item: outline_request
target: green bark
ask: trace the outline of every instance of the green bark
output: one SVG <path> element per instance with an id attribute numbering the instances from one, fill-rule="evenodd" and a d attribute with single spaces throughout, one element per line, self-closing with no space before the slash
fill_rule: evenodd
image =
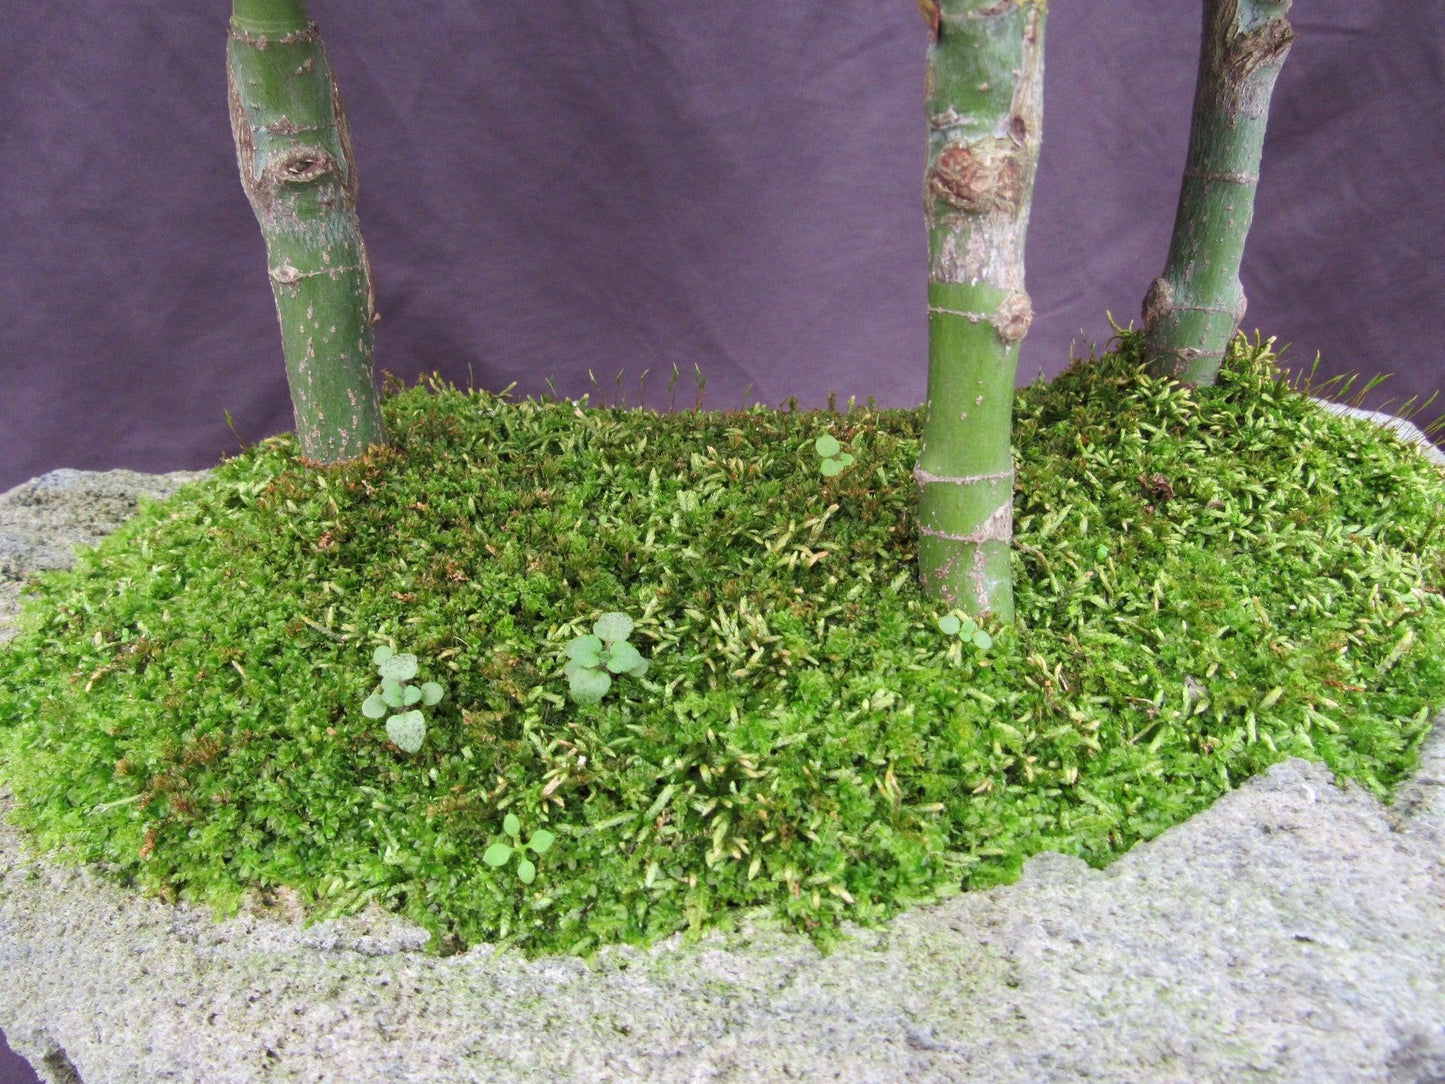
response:
<path id="1" fill-rule="evenodd" d="M 369 265 L 355 210 L 357 182 L 346 119 L 317 28 L 308 17 L 303 0 L 234 0 L 227 54 L 231 121 L 242 182 L 267 243 L 269 276 L 277 307 L 299 442 L 303 457 L 325 464 L 351 458 L 386 440 L 375 383 L 373 344 L 374 304 Z"/>
<path id="2" fill-rule="evenodd" d="M 1213 384 L 1229 343 L 1245 314 L 1246 301 L 1238 275 L 1253 210 L 1271 94 L 1294 34 L 1286 17 L 1292 0 L 1205 0 L 1201 52 L 1186 166 L 1166 268 L 1150 287 L 1142 308 L 1152 373 L 1192 384 Z"/>
<path id="3" fill-rule="evenodd" d="M 1024 284 L 1024 247 L 1041 136 L 1045 4 L 1040 0 L 945 0 L 920 4 L 934 34 L 928 57 L 926 101 L 929 137 L 924 199 L 930 247 L 928 407 L 917 467 L 920 580 L 926 592 L 977 617 L 989 613 L 1007 622 L 1014 616 L 1011 559 L 1013 465 L 1011 443 L 1012 408 L 1019 347 L 1033 315 Z"/>

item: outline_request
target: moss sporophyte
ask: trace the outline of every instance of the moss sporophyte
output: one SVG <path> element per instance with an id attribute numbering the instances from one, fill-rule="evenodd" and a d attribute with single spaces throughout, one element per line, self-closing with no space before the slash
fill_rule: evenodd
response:
<path id="1" fill-rule="evenodd" d="M 0 651 L 0 776 L 37 841 L 162 895 L 236 909 L 258 888 L 288 886 L 315 918 L 387 907 L 427 927 L 437 952 L 488 941 L 534 952 L 577 952 L 711 928 L 757 906 L 825 943 L 851 922 L 876 923 L 915 901 L 1013 880 L 1028 854 L 1054 849 L 1102 865 L 1286 756 L 1304 756 L 1382 797 L 1409 771 L 1445 689 L 1445 484 L 1438 470 L 1373 426 L 1328 415 L 1286 384 L 1265 344 L 1237 342 L 1216 387 L 1192 389 L 1148 376 L 1138 337 L 1125 334 L 1116 350 L 1016 396 L 1015 624 L 970 625 L 917 588 L 915 506 L 921 411 L 651 413 L 460 392 L 438 383 L 393 392 L 382 403 L 392 446 L 322 471 L 305 465 L 291 437 L 268 439 L 135 519 L 64 573 L 43 574 L 26 595 L 18 637 Z M 821 485 L 816 440 L 827 432 L 855 461 Z"/>

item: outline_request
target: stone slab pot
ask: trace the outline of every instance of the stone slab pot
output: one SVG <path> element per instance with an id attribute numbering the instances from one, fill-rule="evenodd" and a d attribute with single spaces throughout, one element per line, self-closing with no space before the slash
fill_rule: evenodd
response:
<path id="1" fill-rule="evenodd" d="M 156 1082 L 776 1081 L 1386 1081 L 1413 1084 L 1445 1080 L 1445 727 L 1438 719 L 1421 768 L 1388 809 L 1358 787 L 1339 788 L 1323 766 L 1291 758 L 1099 872 L 1058 853 L 1034 856 L 1016 884 L 916 908 L 822 957 L 809 942 L 758 919 L 695 944 L 605 950 L 591 968 L 572 957 L 529 961 L 482 946 L 444 959 L 424 954 L 425 931 L 381 912 L 303 926 L 284 913 L 243 915 L 216 923 L 205 910 L 139 897 L 92 873 L 33 854 L 13 827 L 0 828 L 0 1028 L 51 1084 Z M 59 471 L 0 496 L 0 575 L 12 600 L 18 575 L 68 560 L 69 542 L 93 540 L 115 526 L 142 492 L 163 496 L 188 477 Z"/>

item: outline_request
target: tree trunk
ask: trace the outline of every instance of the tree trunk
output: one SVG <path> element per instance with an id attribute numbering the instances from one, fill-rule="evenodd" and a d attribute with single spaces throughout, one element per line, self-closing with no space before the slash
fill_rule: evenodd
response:
<path id="1" fill-rule="evenodd" d="M 346 119 L 317 28 L 308 17 L 303 0 L 234 0 L 227 54 L 231 121 L 242 181 L 267 243 L 269 275 L 277 307 L 301 453 L 308 459 L 329 464 L 356 456 L 386 439 L 375 383 L 373 348 L 374 301 L 369 265 L 355 210 L 357 183 Z"/>
<path id="2" fill-rule="evenodd" d="M 1045 3 L 1041 0 L 945 0 L 937 7 L 927 0 L 921 4 L 933 30 L 925 85 L 929 138 L 924 200 L 930 247 L 929 323 L 930 343 L 927 414 L 917 468 L 920 580 L 928 593 L 977 617 L 988 613 L 1008 622 L 1013 616 L 1011 557 L 1013 464 L 1011 444 L 1012 407 L 1019 346 L 1031 323 L 1032 307 L 1024 286 L 1024 247 L 1041 136 Z"/>
<path id="3" fill-rule="evenodd" d="M 1203 34 L 1188 156 L 1167 264 L 1162 275 L 1151 284 L 1142 308 L 1151 372 L 1196 384 L 1213 384 L 1228 345 L 1243 318 L 1246 304 L 1238 273 L 1252 216 L 1271 94 L 1294 34 L 1286 17 L 1292 0 L 1204 0 Z"/>

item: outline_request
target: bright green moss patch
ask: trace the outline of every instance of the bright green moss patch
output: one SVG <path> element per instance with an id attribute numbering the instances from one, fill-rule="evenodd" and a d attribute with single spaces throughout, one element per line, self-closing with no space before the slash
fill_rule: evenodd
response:
<path id="1" fill-rule="evenodd" d="M 425 924 L 442 951 L 482 941 L 573 952 L 725 921 L 733 909 L 761 904 L 825 940 L 842 919 L 877 920 L 941 891 L 1009 881 L 1030 853 L 1053 848 L 1102 865 L 1288 754 L 1312 757 L 1383 796 L 1406 772 L 1445 689 L 1441 473 L 1370 425 L 1328 417 L 1283 384 L 1264 348 L 1238 349 L 1215 388 L 1186 391 L 1141 376 L 1134 337 L 1121 350 L 1020 394 L 1017 417 L 1017 625 L 976 641 L 947 633 L 914 584 L 917 411 L 683 413 L 665 416 L 416 388 L 387 399 L 393 450 L 321 472 L 299 466 L 290 440 L 268 441 L 136 519 L 65 574 L 46 575 L 29 596 L 21 635 L 0 654 L 0 773 L 39 839 L 155 891 L 236 907 L 251 890 L 292 889 L 315 915 L 352 911 L 374 901 Z M 442 685 L 417 754 L 403 753 L 361 706 L 378 690 L 377 647 L 417 656 L 416 681 Z M 566 650 L 608 612 L 633 619 L 626 639 L 648 663 L 617 677 L 596 705 L 570 699 Z M 820 472 L 817 439 L 830 434 L 854 459 L 831 477 Z"/>

